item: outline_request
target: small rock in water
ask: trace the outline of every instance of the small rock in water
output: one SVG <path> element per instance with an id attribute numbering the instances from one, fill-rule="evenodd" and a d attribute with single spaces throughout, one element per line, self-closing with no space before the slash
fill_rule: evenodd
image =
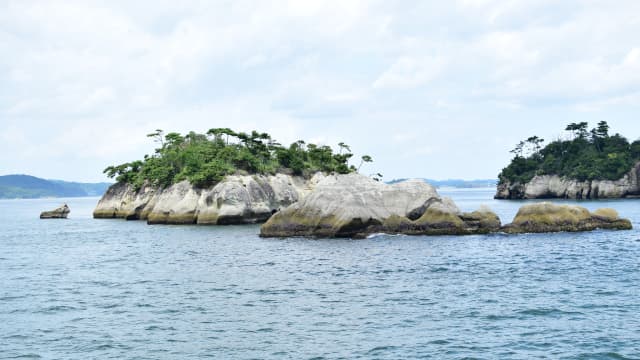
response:
<path id="1" fill-rule="evenodd" d="M 616 210 L 607 208 L 599 209 L 592 213 L 584 207 L 573 205 L 559 205 L 548 202 L 532 204 L 522 206 L 511 224 L 505 225 L 501 230 L 507 233 L 535 233 L 558 232 L 572 232 L 591 231 L 596 229 L 627 230 L 633 229 L 630 220 L 620 218 Z"/>
<path id="2" fill-rule="evenodd" d="M 40 218 L 43 219 L 50 219 L 59 218 L 63 219 L 67 218 L 67 217 L 70 212 L 70 210 L 67 204 L 63 204 L 63 205 L 53 210 L 49 211 L 45 211 L 40 214 Z"/>

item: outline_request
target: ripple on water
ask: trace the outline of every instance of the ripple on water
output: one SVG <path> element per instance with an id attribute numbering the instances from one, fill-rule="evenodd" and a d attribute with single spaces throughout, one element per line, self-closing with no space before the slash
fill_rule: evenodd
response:
<path id="1" fill-rule="evenodd" d="M 91 220 L 90 215 L 97 199 L 68 201 L 77 216 L 86 208 L 86 217 L 45 224 L 32 215 L 52 204 L 48 201 L 0 203 L 0 358 L 129 359 L 184 358 L 255 359 L 298 359 L 501 358 L 640 359 L 637 330 L 640 326 L 637 286 L 640 282 L 640 229 L 627 232 L 598 232 L 582 234 L 498 235 L 465 237 L 436 237 L 380 236 L 356 241 L 258 238 L 259 227 L 156 227 L 137 222 Z M 457 204 L 466 212 L 484 203 L 492 207 L 505 219 L 513 218 L 520 203 L 493 201 L 489 192 L 467 191 Z M 613 207 L 625 216 L 640 220 L 640 199 L 621 202 L 582 203 L 588 206 Z"/>

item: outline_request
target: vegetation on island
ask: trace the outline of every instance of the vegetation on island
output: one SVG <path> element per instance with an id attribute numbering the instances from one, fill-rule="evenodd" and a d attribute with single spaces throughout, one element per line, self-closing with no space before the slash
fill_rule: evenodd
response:
<path id="1" fill-rule="evenodd" d="M 525 183 L 531 180 L 535 175 L 556 175 L 581 181 L 590 180 L 616 180 L 622 178 L 640 159 L 640 139 L 631 143 L 623 136 L 619 134 L 609 135 L 610 127 L 606 121 L 600 121 L 596 127 L 590 130 L 588 122 L 571 123 L 565 129 L 570 135 L 568 139 L 558 139 L 543 147 L 544 139 L 534 135 L 517 144 L 511 152 L 515 155 L 511 162 L 499 175 L 499 182 Z"/>
<path id="2" fill-rule="evenodd" d="M 250 133 L 236 132 L 228 128 L 212 128 L 205 135 L 193 132 L 183 135 L 175 132 L 165 133 L 159 129 L 147 136 L 153 139 L 158 145 L 153 155 L 145 155 L 144 159 L 108 167 L 103 171 L 107 176 L 121 183 L 129 183 L 138 189 L 146 182 L 155 186 L 165 187 L 186 179 L 198 187 L 206 187 L 217 183 L 227 175 L 240 173 L 263 174 L 289 173 L 294 175 L 307 176 L 317 172 L 345 174 L 358 171 L 365 163 L 372 162 L 372 158 L 367 155 L 362 156 L 358 168 L 348 162 L 353 156 L 350 147 L 342 142 L 338 144 L 339 149 L 336 153 L 330 146 L 312 144 L 308 144 L 301 140 L 293 143 L 286 147 L 277 142 L 268 134 L 254 131 Z"/>

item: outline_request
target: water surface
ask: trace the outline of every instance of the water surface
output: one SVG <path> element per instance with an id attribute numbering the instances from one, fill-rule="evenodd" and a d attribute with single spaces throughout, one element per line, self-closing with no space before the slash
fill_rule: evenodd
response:
<path id="1" fill-rule="evenodd" d="M 65 199 L 72 211 L 68 220 L 38 220 L 38 212 L 58 206 L 62 200 L 0 200 L 0 358 L 88 359 L 93 358 L 142 359 L 261 359 L 265 358 L 318 359 L 358 358 L 369 359 L 428 358 L 526 359 L 537 358 L 596 359 L 640 359 L 640 231 L 545 234 L 450 237 L 382 236 L 364 240 L 261 239 L 258 227 L 148 226 L 142 222 L 91 219 L 91 212 L 98 199 Z M 494 201 L 491 190 L 440 190 L 443 195 L 451 196 L 465 212 L 484 204 L 493 208 L 504 221 L 512 219 L 522 202 Z M 580 203 L 589 208 L 614 207 L 640 230 L 640 200 L 619 200 Z"/>

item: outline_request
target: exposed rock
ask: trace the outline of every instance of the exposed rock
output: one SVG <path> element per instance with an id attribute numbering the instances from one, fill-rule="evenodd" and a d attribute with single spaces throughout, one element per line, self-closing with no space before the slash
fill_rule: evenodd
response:
<path id="1" fill-rule="evenodd" d="M 633 228 L 629 220 L 619 218 L 618 213 L 612 209 L 600 209 L 592 213 L 585 208 L 573 205 L 558 205 L 547 202 L 532 204 L 522 206 L 511 224 L 504 226 L 501 230 L 507 233 L 532 233 L 555 232 L 568 231 L 566 232 L 589 231 L 598 229 L 627 230 Z"/>
<path id="2" fill-rule="evenodd" d="M 157 189 L 147 184 L 143 185 L 138 191 L 132 185 L 123 183 L 117 183 L 108 188 L 108 189 L 99 202 L 93 213 L 93 218 L 123 218 L 129 220 L 146 219 L 150 210 L 153 206 L 155 200 L 155 196 L 158 192 Z"/>
<path id="3" fill-rule="evenodd" d="M 621 179 L 613 181 L 609 180 L 577 181 L 579 180 L 565 178 L 554 175 L 542 175 L 536 176 L 530 181 L 526 183 L 515 183 L 505 182 L 498 185 L 497 192 L 495 196 L 496 199 L 531 199 L 554 198 L 581 199 L 594 199 L 613 198 L 636 197 L 640 196 L 640 162 L 634 168 Z"/>
<path id="4" fill-rule="evenodd" d="M 40 219 L 58 219 L 56 218 L 66 219 L 69 213 L 70 213 L 70 208 L 66 205 L 68 204 L 63 204 L 63 205 L 53 210 L 49 211 L 45 211 L 40 214 Z"/>
<path id="5" fill-rule="evenodd" d="M 251 175 L 241 175 L 229 176 L 214 186 L 204 189 L 197 188 L 185 181 L 173 185 L 165 189 L 159 189 L 146 185 L 138 190 L 127 184 L 116 184 L 109 188 L 94 210 L 94 218 L 124 218 L 130 220 L 146 220 L 150 224 L 239 224 L 263 222 L 280 209 L 298 201 L 303 196 L 311 190 L 325 175 L 317 174 L 310 179 L 280 174 L 272 176 Z"/>
<path id="6" fill-rule="evenodd" d="M 440 197 L 432 186 L 418 180 L 387 185 L 358 174 L 329 176 L 321 181 L 309 195 L 297 203 L 275 214 L 261 228 L 261 237 L 288 237 L 292 236 L 323 237 L 362 237 L 372 233 L 398 233 L 420 235 L 485 233 L 499 230 L 500 222 L 496 215 L 486 209 L 470 214 L 462 214 L 451 199 Z"/>
<path id="7" fill-rule="evenodd" d="M 195 188 L 187 181 L 183 181 L 169 187 L 157 195 L 157 199 L 154 199 L 155 204 L 146 217 L 149 224 L 195 224 L 197 221 L 197 211 L 201 190 Z"/>

